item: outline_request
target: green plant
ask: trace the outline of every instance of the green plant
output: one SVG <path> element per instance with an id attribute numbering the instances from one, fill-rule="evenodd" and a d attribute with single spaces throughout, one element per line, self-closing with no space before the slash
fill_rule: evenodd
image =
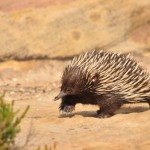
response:
<path id="1" fill-rule="evenodd" d="M 13 101 L 10 103 L 6 103 L 4 100 L 4 95 L 0 97 L 0 150 L 7 150 L 11 148 L 11 147 L 14 143 L 15 138 L 17 134 L 20 130 L 20 125 L 21 121 L 25 116 L 28 110 L 29 110 L 29 106 L 26 107 L 26 108 L 20 116 L 17 116 L 17 115 L 19 111 L 20 110 L 15 111 L 14 108 L 14 101 Z"/>

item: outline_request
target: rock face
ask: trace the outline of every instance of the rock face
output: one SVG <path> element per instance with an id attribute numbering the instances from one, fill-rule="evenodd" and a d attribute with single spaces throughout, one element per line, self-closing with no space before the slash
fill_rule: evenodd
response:
<path id="1" fill-rule="evenodd" d="M 138 2 L 135 0 L 124 1 L 118 0 L 107 1 L 101 0 L 96 0 L 85 2 L 80 1 L 58 0 L 55 1 L 51 0 L 37 0 L 39 1 L 32 0 L 32 3 L 28 0 L 25 2 L 16 0 L 13 4 L 8 1 L 7 3 L 4 1 L 0 2 L 0 18 L 1 22 L 0 27 L 0 52 L 1 50 L 0 59 L 3 60 L 12 58 L 17 59 L 46 58 L 62 57 L 71 56 L 96 47 L 108 49 L 117 49 L 119 50 L 124 49 L 128 52 L 137 50 L 141 52 L 143 50 L 149 50 L 150 46 L 150 0 L 139 0 Z"/>

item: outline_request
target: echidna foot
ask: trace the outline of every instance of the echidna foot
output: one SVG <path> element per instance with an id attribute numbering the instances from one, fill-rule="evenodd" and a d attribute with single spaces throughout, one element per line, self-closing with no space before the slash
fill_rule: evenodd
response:
<path id="1" fill-rule="evenodd" d="M 101 118 L 107 118 L 112 116 L 112 115 L 104 113 L 102 113 L 98 114 L 98 117 Z"/>
<path id="2" fill-rule="evenodd" d="M 64 105 L 64 107 L 60 107 L 60 112 L 65 113 L 71 113 L 75 110 L 75 106 L 73 105 Z"/>
<path id="3" fill-rule="evenodd" d="M 112 116 L 114 114 L 111 114 L 107 112 L 99 110 L 97 110 L 98 117 L 101 118 L 107 118 Z"/>

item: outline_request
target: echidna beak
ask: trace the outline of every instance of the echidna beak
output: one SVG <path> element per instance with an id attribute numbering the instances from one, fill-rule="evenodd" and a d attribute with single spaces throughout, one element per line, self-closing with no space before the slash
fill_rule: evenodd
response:
<path id="1" fill-rule="evenodd" d="M 54 101 L 58 100 L 63 97 L 67 95 L 67 94 L 62 91 L 54 98 Z"/>

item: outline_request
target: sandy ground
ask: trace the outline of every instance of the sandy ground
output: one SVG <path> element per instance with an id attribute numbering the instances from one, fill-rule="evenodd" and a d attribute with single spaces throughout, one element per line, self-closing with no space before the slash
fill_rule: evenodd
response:
<path id="1" fill-rule="evenodd" d="M 150 133 L 149 129 L 150 123 L 150 113 L 149 109 L 148 104 L 142 104 L 126 105 L 116 113 L 116 115 L 110 118 L 100 119 L 96 117 L 97 106 L 89 106 L 77 105 L 76 110 L 73 114 L 64 115 L 60 115 L 58 109 L 60 101 L 54 102 L 53 99 L 59 91 L 60 84 L 60 80 L 63 69 L 68 62 L 69 61 L 45 60 L 33 60 L 31 61 L 23 61 L 19 62 L 15 61 L 3 62 L 0 66 L 0 79 L 1 92 L 6 91 L 5 99 L 8 101 L 15 100 L 15 105 L 16 109 L 24 110 L 27 105 L 30 105 L 30 110 L 21 125 L 22 130 L 16 140 L 16 146 L 25 146 L 24 148 L 27 150 L 31 150 L 35 149 L 39 146 L 44 146 L 44 144 L 50 145 L 54 145 L 55 141 L 57 144 L 57 149 L 74 150 L 86 150 L 115 149 L 137 149 L 146 150 L 150 149 Z M 145 56 L 141 57 L 135 55 L 138 61 L 146 68 L 150 71 L 150 66 L 147 64 L 150 64 L 149 56 Z"/>

